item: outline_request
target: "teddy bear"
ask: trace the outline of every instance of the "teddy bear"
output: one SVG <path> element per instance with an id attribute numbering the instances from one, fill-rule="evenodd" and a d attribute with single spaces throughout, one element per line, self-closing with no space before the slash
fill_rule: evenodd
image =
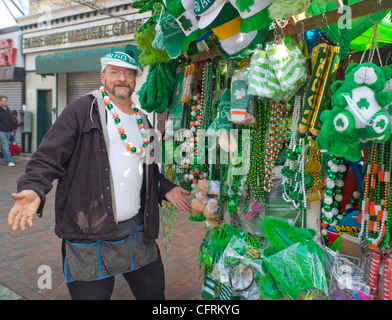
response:
<path id="1" fill-rule="evenodd" d="M 208 223 L 208 227 L 213 230 L 218 224 L 217 220 L 219 219 L 218 211 L 219 207 L 218 202 L 219 204 L 219 196 L 216 195 L 211 198 L 209 198 L 205 207 L 203 213 Z"/>
<path id="2" fill-rule="evenodd" d="M 352 63 L 346 68 L 344 81 L 339 80 L 334 82 L 331 87 L 333 95 L 331 100 L 332 110 L 326 110 L 321 113 L 320 119 L 323 124 L 319 135 L 316 140 L 317 145 L 320 151 L 329 153 L 338 156 L 342 156 L 348 160 L 355 162 L 361 160 L 362 156 L 361 150 L 361 142 L 365 142 L 373 140 L 381 143 L 389 140 L 391 136 L 389 128 L 391 124 L 390 115 L 383 112 L 383 108 L 392 102 L 392 93 L 384 90 L 386 84 L 386 80 L 385 70 L 372 63 Z"/>
<path id="3" fill-rule="evenodd" d="M 202 215 L 208 201 L 209 197 L 201 191 L 196 192 L 198 193 L 193 194 L 193 197 L 191 201 L 191 212 L 192 216 L 197 216 Z"/>
<path id="4" fill-rule="evenodd" d="M 194 217 L 199 217 L 199 220 L 207 220 L 208 226 L 212 229 L 216 227 L 218 218 L 217 214 L 219 207 L 219 198 L 220 182 L 218 181 L 199 180 L 195 188 L 191 193 L 193 197 L 191 201 L 191 215 Z"/>

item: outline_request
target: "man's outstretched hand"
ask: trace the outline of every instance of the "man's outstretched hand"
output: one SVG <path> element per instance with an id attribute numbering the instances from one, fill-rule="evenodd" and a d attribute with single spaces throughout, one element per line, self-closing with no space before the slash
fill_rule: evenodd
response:
<path id="1" fill-rule="evenodd" d="M 32 220 L 38 209 L 40 204 L 41 200 L 37 193 L 32 190 L 23 190 L 22 192 L 16 193 L 11 194 L 11 197 L 16 200 L 14 205 L 9 212 L 8 221 L 8 225 L 12 226 L 12 230 L 16 231 L 19 227 L 23 232 L 26 228 L 26 222 L 30 228 L 33 226 Z"/>
<path id="2" fill-rule="evenodd" d="M 189 200 L 184 196 L 186 195 L 190 195 L 191 193 L 184 189 L 178 186 L 177 186 L 165 194 L 165 199 L 169 202 L 175 207 L 182 212 L 190 212 L 191 208 L 191 207 Z"/>

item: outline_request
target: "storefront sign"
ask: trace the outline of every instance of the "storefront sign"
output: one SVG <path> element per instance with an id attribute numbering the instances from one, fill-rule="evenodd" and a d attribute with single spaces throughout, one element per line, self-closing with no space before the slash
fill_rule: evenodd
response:
<path id="1" fill-rule="evenodd" d="M 91 27 L 62 32 L 54 33 L 32 37 L 24 38 L 23 48 L 26 49 L 41 47 L 71 43 L 80 42 L 90 40 L 106 38 L 131 34 L 136 32 L 139 27 L 142 26 L 145 21 L 144 19 L 139 19 L 137 20 L 120 22 L 116 22 L 112 24 Z"/>
<path id="2" fill-rule="evenodd" d="M 12 47 L 12 39 L 0 39 L 0 67 L 13 66 L 15 66 L 17 49 Z"/>

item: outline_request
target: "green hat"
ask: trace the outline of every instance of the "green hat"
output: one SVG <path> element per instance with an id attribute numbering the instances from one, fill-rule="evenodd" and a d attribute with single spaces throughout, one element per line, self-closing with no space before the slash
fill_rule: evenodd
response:
<path id="1" fill-rule="evenodd" d="M 226 89 L 223 94 L 218 107 L 218 114 L 216 118 L 207 130 L 207 135 L 213 137 L 213 142 L 212 146 L 208 146 L 210 150 L 216 148 L 216 141 L 222 149 L 227 152 L 234 152 L 237 150 L 238 146 L 236 138 L 232 135 L 230 131 L 234 128 L 230 118 L 231 101 L 231 97 L 230 90 Z"/>
<path id="2" fill-rule="evenodd" d="M 210 25 L 209 24 L 213 22 L 220 12 L 227 1 L 228 0 L 193 0 L 194 4 L 194 9 L 195 13 L 199 18 L 199 28 L 205 28 Z"/>
<path id="3" fill-rule="evenodd" d="M 159 23 L 160 29 L 163 35 L 163 45 L 170 58 L 173 59 L 177 58 L 181 53 L 181 47 L 179 44 L 183 43 L 186 37 L 184 33 L 172 15 L 167 9 L 162 14 Z"/>
<path id="4" fill-rule="evenodd" d="M 163 0 L 164 4 L 167 9 L 172 15 L 184 33 L 185 34 L 185 38 L 181 44 L 181 50 L 187 50 L 191 42 L 203 37 L 207 30 L 199 28 L 199 24 L 194 11 L 194 4 L 193 0 Z"/>
<path id="5" fill-rule="evenodd" d="M 128 54 L 124 52 L 117 51 L 108 54 L 101 58 L 101 64 L 102 68 L 101 71 L 103 72 L 107 66 L 107 65 L 111 65 L 128 68 L 132 69 L 137 70 L 137 76 L 141 76 L 142 74 L 142 70 L 136 61 Z"/>
<path id="6" fill-rule="evenodd" d="M 220 41 L 220 46 L 218 50 L 222 57 L 227 60 L 232 59 L 243 58 L 253 53 L 257 46 L 264 41 L 268 31 L 268 27 L 258 30 L 252 31 L 248 33 L 243 33 L 240 31 L 241 25 L 241 18 L 237 10 L 230 2 L 226 2 L 222 9 L 214 20 L 209 26 L 209 27 L 214 33 Z"/>
<path id="7" fill-rule="evenodd" d="M 273 0 L 230 0 L 230 3 L 238 10 L 241 17 L 241 27 L 240 32 L 246 33 L 268 27 L 273 20 L 269 16 L 269 7 Z"/>

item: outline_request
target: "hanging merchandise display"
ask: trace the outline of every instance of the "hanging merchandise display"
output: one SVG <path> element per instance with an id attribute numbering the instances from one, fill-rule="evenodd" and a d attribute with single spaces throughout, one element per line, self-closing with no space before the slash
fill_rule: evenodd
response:
<path id="1" fill-rule="evenodd" d="M 321 152 L 328 152 L 335 155 L 344 157 L 348 160 L 356 162 L 362 158 L 361 147 L 361 143 L 369 141 L 373 141 L 381 143 L 389 140 L 391 135 L 389 128 L 390 124 L 389 116 L 383 112 L 382 108 L 392 103 L 392 93 L 384 90 L 386 82 L 385 75 L 382 69 L 372 63 L 364 63 L 359 65 L 356 63 L 352 63 L 346 69 L 346 76 L 344 81 L 335 81 L 331 88 L 333 95 L 331 103 L 333 110 L 326 110 L 321 114 L 320 118 L 323 123 L 322 129 L 317 137 L 317 144 Z"/>
<path id="2" fill-rule="evenodd" d="M 299 48 L 296 44 L 287 44 L 280 43 L 267 46 L 266 50 L 256 50 L 252 56 L 251 67 L 249 81 L 249 92 L 258 96 L 268 98 L 289 101 L 295 94 L 308 81 L 308 74 L 305 60 Z"/>
<path id="3" fill-rule="evenodd" d="M 320 120 L 320 116 L 323 110 L 329 110 L 330 100 L 332 95 L 330 89 L 333 82 L 335 81 L 336 73 L 339 63 L 339 56 L 338 58 L 339 47 L 326 43 L 322 43 L 313 48 L 311 58 L 312 76 L 306 94 L 303 108 L 299 124 L 299 132 L 301 136 L 303 136 L 308 133 L 314 140 L 320 131 L 322 123 Z"/>
<path id="4" fill-rule="evenodd" d="M 190 223 L 206 230 L 199 248 L 198 261 L 202 283 L 200 298 L 207 300 L 392 300 L 392 253 L 391 249 L 392 205 L 391 173 L 392 167 L 392 68 L 390 56 L 379 49 L 378 44 L 390 44 L 387 36 L 382 43 L 377 29 L 392 8 L 378 1 L 362 10 L 358 1 L 343 0 L 339 8 L 344 18 L 354 6 L 352 28 L 346 24 L 340 27 L 331 11 L 339 1 L 219 0 L 135 1 L 132 6 L 142 12 L 153 10 L 153 15 L 135 36 L 141 50 L 140 64 L 148 69 L 147 79 L 138 93 L 141 109 L 154 114 L 167 111 L 164 125 L 161 170 L 167 178 L 190 192 L 191 211 L 186 214 Z M 161 209 L 161 224 L 167 257 L 179 212 L 166 202 Z M 365 34 L 367 42 L 359 55 L 354 51 Z M 143 150 L 129 145 L 128 149 L 140 154 Z M 305 35 L 310 33 L 314 39 L 305 44 Z M 119 131 L 120 136 L 126 146 L 125 132 Z M 295 16 L 305 11 L 305 19 Z"/>

